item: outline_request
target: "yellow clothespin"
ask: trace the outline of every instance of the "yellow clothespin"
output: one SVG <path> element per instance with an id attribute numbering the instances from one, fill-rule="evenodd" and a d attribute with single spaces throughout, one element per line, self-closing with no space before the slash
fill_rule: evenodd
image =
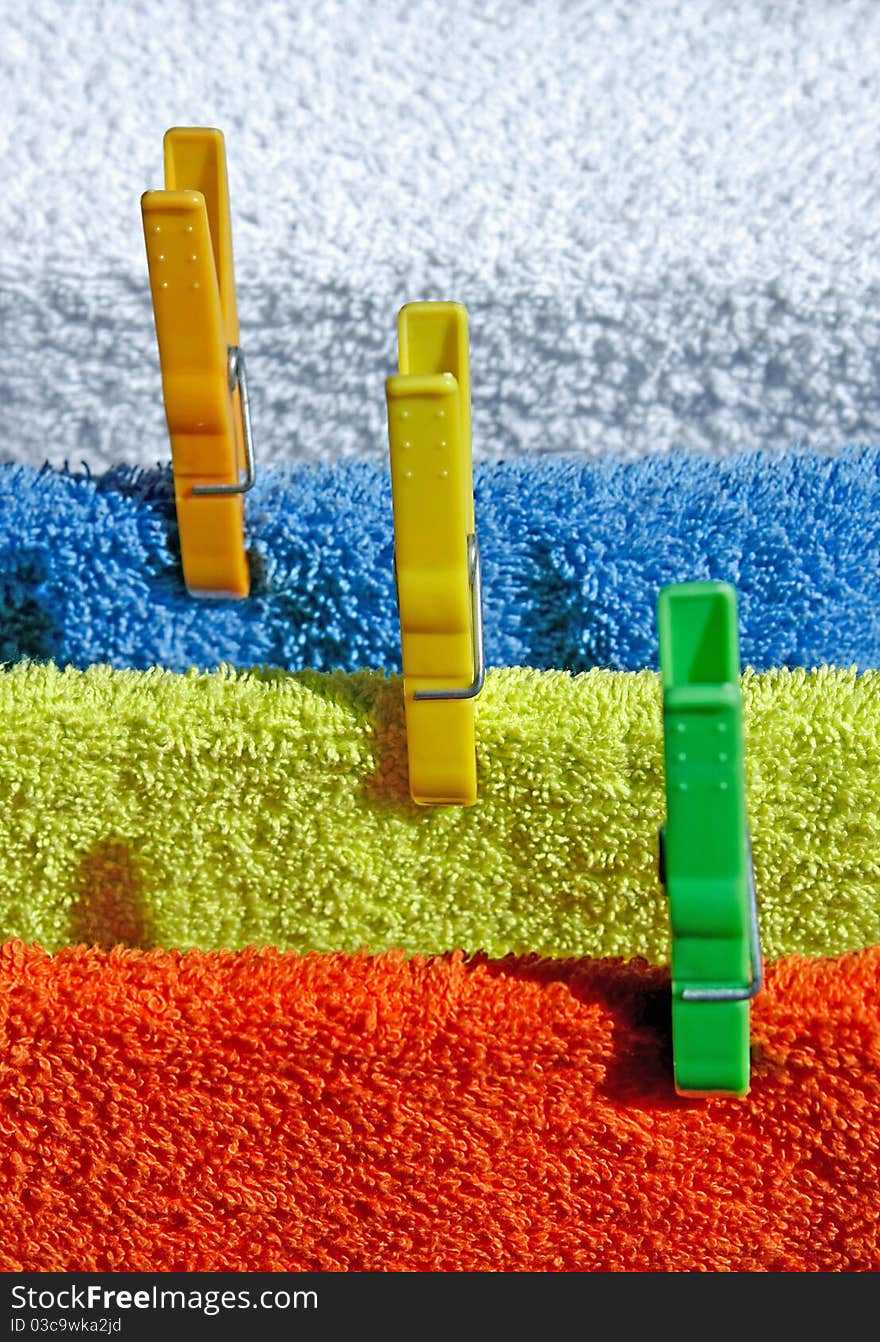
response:
<path id="1" fill-rule="evenodd" d="M 165 190 L 147 191 L 141 200 L 148 264 L 159 351 L 165 407 L 170 436 L 184 579 L 192 595 L 247 597 L 250 581 L 244 538 L 243 494 L 254 484 L 253 450 L 244 356 L 240 348 L 233 265 L 230 215 L 224 141 L 219 129 L 171 128 L 164 137 Z"/>
<path id="2" fill-rule="evenodd" d="M 395 562 L 400 615 L 410 789 L 414 801 L 424 804 L 473 804 L 477 794 L 473 702 L 484 681 L 480 560 L 474 517 L 470 411 L 470 381 L 466 308 L 458 303 L 430 302 L 404 305 L 398 317 L 399 374 L 386 382 L 395 538 Z"/>

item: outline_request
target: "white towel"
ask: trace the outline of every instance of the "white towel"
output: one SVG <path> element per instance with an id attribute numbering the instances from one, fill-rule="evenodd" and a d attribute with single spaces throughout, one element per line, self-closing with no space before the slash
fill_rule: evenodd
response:
<path id="1" fill-rule="evenodd" d="M 226 132 L 242 342 L 247 352 L 260 460 L 386 454 L 384 378 L 396 369 L 395 311 L 408 299 L 449 298 L 466 303 L 471 320 L 475 455 L 485 457 L 578 451 L 629 455 L 687 447 L 714 454 L 800 442 L 828 448 L 878 439 L 878 90 L 880 86 L 880 7 L 875 0 L 473 0 L 234 0 L 117 0 L 0 0 L 2 88 L 0 231 L 5 460 L 151 464 L 169 458 L 138 204 L 142 190 L 162 185 L 162 134 L 172 124 L 214 124 Z"/>

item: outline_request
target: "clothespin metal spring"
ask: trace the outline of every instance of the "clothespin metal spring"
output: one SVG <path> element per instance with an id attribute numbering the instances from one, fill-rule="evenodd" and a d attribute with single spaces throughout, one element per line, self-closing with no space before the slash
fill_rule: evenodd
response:
<path id="1" fill-rule="evenodd" d="M 194 496 L 208 496 L 244 494 L 254 486 L 256 477 L 252 424 L 248 391 L 245 358 L 243 350 L 237 346 L 230 346 L 228 352 L 229 387 L 232 394 L 239 387 L 242 416 L 243 439 L 245 458 L 245 479 L 238 484 L 194 485 L 190 493 Z"/>
<path id="2" fill-rule="evenodd" d="M 763 961 L 751 848 L 749 844 L 748 861 L 749 932 L 751 971 L 751 982 L 746 988 L 682 988 L 681 1000 L 691 1002 L 730 1002 L 752 1000 L 763 988 Z"/>
<path id="3" fill-rule="evenodd" d="M 469 583 L 471 599 L 471 612 L 474 658 L 474 675 L 471 685 L 462 688 L 418 690 L 413 693 L 414 700 L 464 700 L 475 698 L 482 690 L 485 678 L 485 666 L 482 603 L 482 579 L 479 543 L 476 533 L 472 533 L 467 537 Z"/>

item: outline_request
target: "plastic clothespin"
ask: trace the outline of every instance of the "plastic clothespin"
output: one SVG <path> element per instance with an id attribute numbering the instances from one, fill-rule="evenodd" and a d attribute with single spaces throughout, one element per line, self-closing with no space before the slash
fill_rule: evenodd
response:
<path id="1" fill-rule="evenodd" d="M 660 835 L 660 874 L 669 898 L 672 950 L 672 1022 L 675 1086 L 680 1095 L 747 1094 L 750 1074 L 749 1040 L 750 1000 L 762 987 L 762 962 L 746 806 L 744 738 L 735 588 L 719 581 L 673 585 L 660 590 L 657 610 L 663 693 L 664 746 L 667 817 Z"/>
<path id="2" fill-rule="evenodd" d="M 184 578 L 191 595 L 240 598 L 249 595 L 250 578 L 244 539 L 243 495 L 254 483 L 254 458 L 244 355 L 240 349 L 224 139 L 220 130 L 205 128 L 171 128 L 164 137 L 165 189 L 144 193 L 141 204 L 167 420 L 169 428 Z"/>
<path id="3" fill-rule="evenodd" d="M 474 701 L 484 682 L 480 556 L 474 520 L 467 312 L 462 304 L 443 302 L 405 304 L 398 315 L 399 375 L 386 380 L 395 540 L 395 564 L 400 617 L 410 791 L 414 801 L 423 804 L 474 804 L 477 794 L 474 719 Z"/>

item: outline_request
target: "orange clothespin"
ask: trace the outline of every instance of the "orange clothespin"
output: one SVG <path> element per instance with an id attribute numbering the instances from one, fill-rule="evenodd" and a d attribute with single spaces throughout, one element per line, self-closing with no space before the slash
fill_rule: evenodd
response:
<path id="1" fill-rule="evenodd" d="M 473 804 L 477 795 L 474 716 L 474 700 L 484 681 L 480 561 L 474 518 L 471 446 L 469 353 L 466 309 L 459 303 L 425 302 L 405 305 L 398 316 L 399 375 L 386 380 L 395 537 L 395 562 L 400 618 L 410 790 L 414 800 L 423 804 Z"/>
<path id="2" fill-rule="evenodd" d="M 145 192 L 141 203 L 166 415 L 169 429 L 184 578 L 191 595 L 240 598 L 249 595 L 250 575 L 244 540 L 243 494 L 254 484 L 253 446 L 244 356 L 240 349 L 224 139 L 219 129 L 171 128 L 164 137 L 165 189 Z"/>

